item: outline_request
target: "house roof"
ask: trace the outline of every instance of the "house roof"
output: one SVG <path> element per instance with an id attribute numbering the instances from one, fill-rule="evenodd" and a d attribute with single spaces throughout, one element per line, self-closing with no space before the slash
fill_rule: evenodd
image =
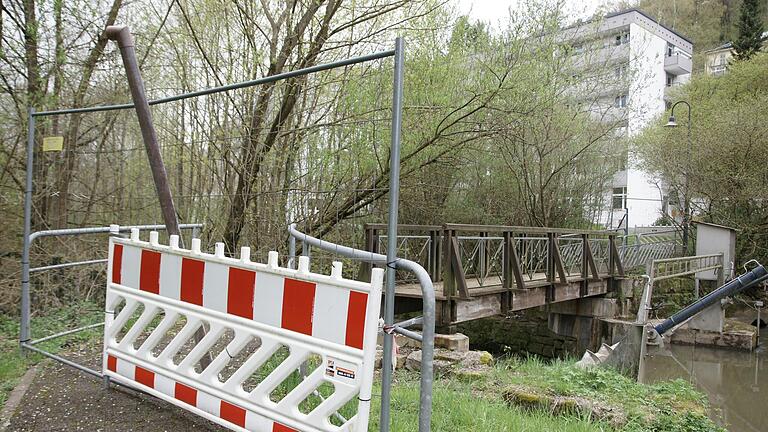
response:
<path id="1" fill-rule="evenodd" d="M 669 31 L 686 41 L 693 44 L 692 40 L 673 29 L 663 24 L 653 17 L 647 13 L 639 9 L 635 8 L 632 8 L 612 13 L 606 15 L 605 18 L 613 17 L 632 12 L 636 12 L 640 14 Z"/>
<path id="2" fill-rule="evenodd" d="M 715 48 L 703 51 L 706 53 L 719 51 L 724 50 L 728 50 L 732 49 L 733 45 L 732 41 L 730 41 L 726 43 Z M 768 40 L 768 31 L 762 32 L 761 39 L 764 41 Z"/>
<path id="3" fill-rule="evenodd" d="M 690 223 L 697 225 L 704 225 L 713 227 L 718 228 L 725 229 L 737 232 L 741 231 L 739 229 L 723 225 L 713 223 L 697 221 L 693 221 Z"/>

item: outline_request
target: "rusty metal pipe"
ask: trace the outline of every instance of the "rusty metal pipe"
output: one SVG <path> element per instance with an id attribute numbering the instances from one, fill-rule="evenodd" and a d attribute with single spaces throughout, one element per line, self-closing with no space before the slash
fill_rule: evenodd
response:
<path id="1" fill-rule="evenodd" d="M 133 38 L 128 27 L 120 25 L 121 26 L 107 26 L 106 33 L 108 39 L 116 41 L 120 49 L 121 54 L 139 123 L 159 201 L 164 222 L 170 235 L 179 235 L 178 219 L 168 181 L 166 171 L 158 144 L 157 137 L 147 99 L 143 82 L 136 58 Z"/>

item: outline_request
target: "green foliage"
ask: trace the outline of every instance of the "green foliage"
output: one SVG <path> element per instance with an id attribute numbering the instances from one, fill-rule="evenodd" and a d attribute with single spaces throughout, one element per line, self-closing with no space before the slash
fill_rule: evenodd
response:
<path id="1" fill-rule="evenodd" d="M 737 38 L 733 41 L 734 57 L 737 60 L 748 60 L 761 50 L 763 39 L 763 24 L 761 14 L 761 2 L 758 0 L 743 0 L 741 7 L 739 22 L 738 27 L 739 33 Z"/>
<path id="2" fill-rule="evenodd" d="M 679 106 L 680 112 L 676 112 L 680 126 L 672 129 L 663 127 L 669 112 L 660 118 L 655 126 L 647 129 L 636 143 L 636 150 L 645 162 L 645 168 L 660 175 L 669 185 L 671 192 L 681 194 L 688 174 L 695 218 L 734 227 L 740 230 L 737 239 L 737 258 L 742 261 L 754 258 L 763 261 L 768 257 L 768 193 L 763 186 L 768 178 L 768 155 L 764 150 L 768 145 L 768 54 L 760 53 L 749 60 L 735 63 L 723 77 L 697 76 L 688 84 L 680 89 L 679 97 L 690 102 L 692 106 L 692 151 L 688 152 L 686 139 L 687 117 L 683 106 Z"/>

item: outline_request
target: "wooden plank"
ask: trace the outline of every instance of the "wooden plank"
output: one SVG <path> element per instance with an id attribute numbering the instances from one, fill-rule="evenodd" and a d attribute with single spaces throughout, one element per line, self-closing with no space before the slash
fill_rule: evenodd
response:
<path id="1" fill-rule="evenodd" d="M 398 224 L 397 227 L 398 231 L 420 231 L 441 230 L 444 228 L 439 225 L 429 225 L 407 224 Z M 365 229 L 369 229 L 384 230 L 388 229 L 388 224 L 384 223 L 366 223 L 364 225 Z"/>
<path id="2" fill-rule="evenodd" d="M 453 232 L 447 230 L 443 232 L 443 278 L 442 276 L 443 284 L 443 294 L 449 302 L 453 296 L 455 284 L 455 278 L 452 265 L 451 264 L 451 259 L 453 244 L 451 240 Z"/>
<path id="3" fill-rule="evenodd" d="M 365 250 L 369 252 L 376 252 L 375 248 L 376 244 L 374 238 L 376 235 L 376 230 L 366 227 L 365 232 Z M 370 280 L 373 264 L 364 262 L 361 262 L 360 265 L 357 280 L 362 281 Z"/>
<path id="4" fill-rule="evenodd" d="M 514 277 L 516 283 L 517 289 L 524 290 L 525 288 L 525 283 L 523 279 L 521 267 L 519 257 L 516 250 L 514 243 L 514 235 L 511 235 L 509 239 L 509 246 L 511 255 L 510 260 Z"/>
<path id="5" fill-rule="evenodd" d="M 585 255 L 587 259 L 588 265 L 592 273 L 592 280 L 599 280 L 600 278 L 591 248 L 588 240 L 584 244 Z"/>
<path id="6" fill-rule="evenodd" d="M 546 301 L 548 286 L 540 287 L 521 290 L 513 289 L 513 294 L 512 311 L 528 309 L 546 304 Z"/>
<path id="7" fill-rule="evenodd" d="M 573 234 L 606 235 L 615 234 L 615 231 L 605 230 L 584 230 L 564 228 L 534 227 L 513 226 L 495 225 L 459 224 L 449 224 L 444 224 L 444 229 L 448 229 L 453 231 L 474 232 L 511 232 L 527 234 L 545 234 L 549 233 L 562 234 Z"/>
<path id="8" fill-rule="evenodd" d="M 608 284 L 606 280 L 601 280 L 599 281 L 590 281 L 588 285 L 587 296 L 592 296 L 606 294 L 608 291 Z"/>
<path id="9" fill-rule="evenodd" d="M 553 253 L 554 267 L 558 274 L 559 279 L 561 284 L 567 284 L 568 282 L 566 277 L 562 260 L 562 256 L 560 250 L 556 237 L 553 237 L 553 243 L 552 241 L 553 249 Z"/>
<path id="10" fill-rule="evenodd" d="M 613 262 L 619 276 L 625 276 L 625 272 L 624 267 L 614 239 L 614 241 L 610 242 L 611 251 L 611 255 L 613 258 Z"/>
<path id="11" fill-rule="evenodd" d="M 456 313 L 455 323 L 463 322 L 498 315 L 502 313 L 502 296 L 504 293 L 480 296 L 475 296 L 468 300 L 458 300 L 455 305 Z"/>
<path id="12" fill-rule="evenodd" d="M 466 276 L 460 257 L 460 251 L 456 237 L 451 238 L 452 249 L 451 258 L 453 269 L 453 273 L 459 292 L 460 298 L 464 299 L 468 299 L 471 297 L 467 286 Z"/>

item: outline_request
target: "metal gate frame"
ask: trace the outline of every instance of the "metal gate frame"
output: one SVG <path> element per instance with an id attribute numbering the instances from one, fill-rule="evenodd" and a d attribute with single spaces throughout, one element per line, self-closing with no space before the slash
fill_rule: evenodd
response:
<path id="1" fill-rule="evenodd" d="M 322 71 L 393 57 L 394 63 L 390 161 L 388 233 L 389 237 L 387 255 L 370 259 L 387 264 L 386 277 L 384 315 L 384 328 L 396 328 L 394 321 L 395 268 L 410 266 L 409 261 L 396 258 L 396 246 L 398 219 L 400 172 L 400 159 L 405 51 L 404 38 L 397 37 L 394 49 L 313 66 L 247 81 L 200 90 L 148 101 L 148 105 L 158 105 L 190 98 L 271 83 L 307 75 Z M 132 109 L 137 108 L 134 103 L 119 104 L 36 112 L 33 106 L 28 107 L 28 129 L 24 216 L 24 246 L 22 261 L 22 292 L 20 345 L 22 349 L 38 352 L 81 370 L 99 376 L 101 374 L 50 353 L 44 353 L 30 343 L 29 332 L 30 301 L 29 294 L 29 250 L 33 234 L 31 230 L 34 152 L 35 146 L 35 119 L 41 117 L 68 114 L 77 114 Z M 418 275 L 424 290 L 424 317 L 423 321 L 424 367 L 422 372 L 419 432 L 430 431 L 430 417 L 432 394 L 432 382 L 431 357 L 434 333 L 434 292 L 431 281 L 426 271 L 414 262 L 415 266 L 408 268 Z M 390 412 L 392 369 L 392 355 L 383 355 L 380 431 L 387 432 L 390 428 Z M 392 333 L 385 331 L 383 347 L 385 353 L 390 353 L 394 342 Z M 354 255 L 361 251 L 345 248 Z M 74 235 L 74 233 L 57 233 L 61 235 Z M 332 245 L 337 251 L 341 246 Z"/>
<path id="2" fill-rule="evenodd" d="M 30 281 L 32 274 L 51 270 L 107 263 L 107 258 L 72 262 L 36 267 L 31 267 L 29 254 L 34 241 L 39 238 L 48 237 L 76 236 L 98 234 L 108 234 L 112 236 L 116 236 L 123 232 L 128 232 L 134 230 L 166 230 L 165 225 L 141 225 L 125 226 L 113 225 L 106 227 L 98 227 L 36 231 L 23 238 L 21 297 L 20 346 L 22 350 L 29 350 L 60 362 L 81 371 L 99 378 L 103 378 L 102 372 L 88 367 L 39 348 L 35 345 L 46 341 L 73 334 L 93 328 L 103 326 L 104 322 L 92 324 L 49 335 L 36 339 L 31 339 L 31 304 Z M 205 224 L 181 224 L 179 229 L 192 230 L 192 238 L 197 237 L 197 233 Z"/>

